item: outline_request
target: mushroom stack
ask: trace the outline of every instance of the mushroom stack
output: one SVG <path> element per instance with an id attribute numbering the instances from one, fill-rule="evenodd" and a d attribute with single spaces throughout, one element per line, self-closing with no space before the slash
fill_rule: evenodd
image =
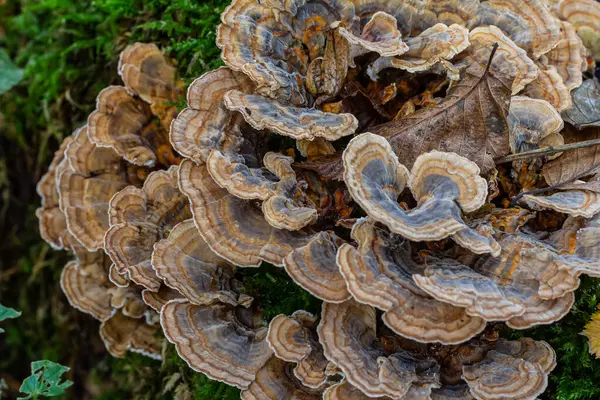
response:
<path id="1" fill-rule="evenodd" d="M 159 317 L 156 311 L 171 298 L 180 297 L 163 287 L 150 266 L 152 244 L 167 234 L 174 225 L 190 216 L 187 200 L 179 194 L 175 178 L 178 159 L 169 142 L 168 129 L 177 111 L 169 103 L 177 100 L 181 91 L 181 83 L 175 79 L 175 71 L 155 45 L 136 43 L 126 48 L 121 55 L 119 70 L 126 86 L 110 86 L 98 94 L 96 110 L 89 116 L 87 124 L 65 139 L 37 188 L 43 204 L 37 211 L 42 237 L 54 248 L 73 252 L 75 259 L 64 267 L 61 278 L 61 286 L 70 303 L 76 308 L 91 315 L 101 322 L 100 333 L 108 351 L 116 357 L 123 357 L 128 349 L 160 359 L 161 347 Z"/>
<path id="2" fill-rule="evenodd" d="M 187 107 L 176 116 L 170 104 L 182 92 L 172 69 L 153 45 L 134 44 L 122 53 L 119 70 L 126 85 L 103 90 L 86 129 L 66 142 L 39 187 L 45 201 L 39 213 L 42 236 L 58 248 L 75 246 L 106 253 L 110 260 L 91 292 L 111 283 L 137 292 L 148 308 L 159 312 L 162 331 L 191 368 L 242 390 L 242 399 L 536 399 L 544 390 L 556 356 L 547 343 L 530 339 L 511 341 L 498 337 L 502 328 L 522 329 L 559 320 L 571 310 L 581 274 L 600 277 L 600 253 L 595 249 L 600 232 L 600 156 L 587 140 L 600 138 L 600 89 L 590 70 L 598 54 L 598 26 L 581 15 L 584 6 L 600 16 L 600 6 L 593 1 L 493 0 L 485 1 L 235 0 L 223 13 L 216 37 L 225 66 L 198 77 L 187 89 Z M 237 268 L 257 268 L 264 262 L 282 267 L 293 281 L 324 303 L 319 316 L 303 310 L 264 321 L 260 298 L 249 297 Z M 86 262 L 78 261 L 78 282 L 92 287 Z M 100 316 L 105 308 L 81 299 L 73 305 Z M 103 302 L 117 309 L 111 296 Z"/>

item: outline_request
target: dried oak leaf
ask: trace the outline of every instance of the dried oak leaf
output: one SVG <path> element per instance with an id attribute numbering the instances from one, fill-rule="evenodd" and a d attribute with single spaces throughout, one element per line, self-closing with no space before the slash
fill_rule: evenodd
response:
<path id="1" fill-rule="evenodd" d="M 509 132 L 507 117 L 511 93 L 512 81 L 492 76 L 486 68 L 478 64 L 474 64 L 467 69 L 461 82 L 449 91 L 445 99 L 437 106 L 420 110 L 408 116 L 372 128 L 372 132 L 387 138 L 398 157 L 400 162 L 410 168 L 419 155 L 432 150 L 454 152 L 471 160 L 478 164 L 484 173 L 490 171 L 494 165 L 492 158 L 509 154 Z"/>
<path id="2" fill-rule="evenodd" d="M 585 81 L 575 90 L 571 94 L 573 104 L 571 108 L 563 112 L 562 115 L 565 121 L 571 124 L 578 129 L 582 129 L 586 127 L 596 126 L 600 126 L 600 83 L 594 79 L 590 79 Z"/>
<path id="3" fill-rule="evenodd" d="M 592 175 L 600 172 L 600 147 L 595 146 L 576 149 L 564 153 L 558 158 L 547 163 L 542 170 L 543 175 L 548 185 L 553 186 L 563 183 L 570 182 L 583 176 Z M 600 139 L 600 128 L 588 128 L 582 131 L 567 128 L 563 132 L 565 144 L 569 144 L 586 140 Z"/>

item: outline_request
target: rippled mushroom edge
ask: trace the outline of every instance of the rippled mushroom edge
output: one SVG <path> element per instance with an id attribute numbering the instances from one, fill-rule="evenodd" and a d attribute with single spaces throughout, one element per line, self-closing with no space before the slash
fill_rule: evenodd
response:
<path id="1" fill-rule="evenodd" d="M 596 138 L 595 125 L 581 130 L 548 120 L 568 111 L 576 81 L 592 81 L 599 33 L 581 22 L 575 1 L 503 0 L 452 2 L 384 2 L 236 0 L 222 14 L 216 37 L 226 66 L 217 71 L 232 78 L 221 81 L 175 69 L 183 60 L 160 44 L 131 44 L 122 54 L 118 67 L 121 89 L 101 92 L 94 113 L 57 156 L 37 189 L 44 202 L 38 212 L 42 237 L 54 248 L 72 250 L 77 262 L 67 264 L 79 283 L 62 285 L 70 303 L 101 321 L 100 335 L 110 353 L 121 358 L 127 350 L 161 360 L 162 390 L 181 398 L 239 398 L 238 390 L 187 370 L 187 366 L 240 389 L 243 399 L 292 398 L 331 398 L 341 384 L 357 398 L 380 396 L 396 399 L 429 398 L 537 398 L 546 388 L 555 357 L 559 360 L 546 395 L 574 396 L 586 386 L 582 379 L 563 382 L 569 371 L 590 369 L 595 361 L 587 357 L 587 338 L 577 335 L 596 305 L 600 259 L 593 240 L 599 230 L 600 190 L 594 147 L 496 165 L 494 161 L 511 154 Z M 362 312 L 344 317 L 360 320 L 372 341 L 346 327 L 337 344 L 322 316 L 326 310 L 341 309 L 357 300 Z M 298 321 L 287 346 L 300 343 L 302 357 L 283 355 L 266 333 L 271 321 L 287 317 Z M 471 30 L 497 24 L 505 44 L 494 53 Z M 527 384 L 507 385 L 493 373 L 498 365 L 527 371 Z M 170 238 L 184 223 L 197 236 L 192 245 Z M 180 77 L 197 78 L 187 93 L 187 108 L 178 115 L 185 86 Z M 503 343 L 523 337 L 537 340 L 531 349 Z M 239 356 L 231 361 L 221 339 L 239 345 Z M 213 318 L 235 324 L 235 333 L 210 325 Z M 168 273 L 161 272 L 154 255 L 162 247 Z M 573 153 L 590 164 L 584 169 L 572 162 Z M 378 373 L 362 377 L 360 369 L 371 365 Z M 346 352 L 352 352 L 359 365 L 347 365 Z M 582 112 L 595 112 L 593 96 Z M 456 107 L 473 115 L 468 121 L 460 117 Z M 425 309 L 408 313 L 411 304 L 423 304 Z M 144 365 L 143 358 L 127 356 L 125 360 Z M 506 17 L 491 17 L 490 7 Z M 510 107 L 513 97 L 525 105 Z M 535 99 L 530 108 L 523 97 Z"/>

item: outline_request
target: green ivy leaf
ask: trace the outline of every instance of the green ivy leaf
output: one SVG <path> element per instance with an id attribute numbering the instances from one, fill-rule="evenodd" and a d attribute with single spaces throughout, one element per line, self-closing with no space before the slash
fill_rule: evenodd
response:
<path id="1" fill-rule="evenodd" d="M 2 94 L 10 89 L 15 85 L 19 83 L 23 77 L 23 70 L 19 68 L 13 63 L 8 54 L 4 49 L 0 49 L 0 94 Z"/>
<path id="2" fill-rule="evenodd" d="M 2 321 L 11 318 L 16 318 L 20 316 L 21 314 L 22 313 L 14 309 L 5 307 L 0 304 L 0 321 Z M 4 330 L 0 328 L 0 333 L 4 333 Z M 0 65 L 1 67 L 1 63 L 0 61 Z"/>
<path id="3" fill-rule="evenodd" d="M 61 381 L 61 377 L 65 372 L 69 371 L 69 368 L 57 363 L 45 360 L 35 361 L 31 363 L 31 370 L 32 374 L 24 380 L 20 388 L 20 392 L 26 394 L 28 397 L 21 397 L 17 400 L 37 399 L 38 396 L 51 397 L 58 396 L 64 394 L 65 390 L 73 384 L 68 380 Z"/>

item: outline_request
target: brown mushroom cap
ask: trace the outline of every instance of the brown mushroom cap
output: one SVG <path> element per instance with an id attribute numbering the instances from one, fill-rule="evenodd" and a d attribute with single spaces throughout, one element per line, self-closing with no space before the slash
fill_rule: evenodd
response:
<path id="1" fill-rule="evenodd" d="M 351 140 L 343 154 L 344 170 L 344 179 L 349 191 L 353 198 L 371 218 L 388 226 L 391 231 L 414 241 L 433 240 L 440 240 L 468 228 L 460 217 L 460 207 L 467 212 L 476 210 L 484 203 L 487 192 L 487 182 L 479 176 L 479 169 L 475 164 L 464 158 L 453 153 L 445 153 L 434 151 L 422 155 L 415 161 L 410 179 L 407 169 L 400 163 L 388 142 L 383 137 L 365 132 Z M 402 209 L 397 202 L 397 198 L 404 189 L 407 182 L 419 203 L 418 207 L 407 212 Z"/>
<path id="2" fill-rule="evenodd" d="M 324 356 L 322 347 L 318 341 L 316 330 L 316 316 L 299 309 L 289 317 L 281 314 L 273 318 L 270 323 L 266 339 L 277 358 L 296 364 L 293 370 L 294 377 L 305 387 L 316 389 L 323 388 L 326 382 L 328 361 Z"/>
<path id="3" fill-rule="evenodd" d="M 552 322 L 565 316 L 572 304 L 572 292 L 579 287 L 579 274 L 588 272 L 579 259 L 569 259 L 559 254 L 557 250 L 547 244 L 521 234 L 505 236 L 500 242 L 502 249 L 500 257 L 495 258 L 489 257 L 481 259 L 472 268 L 450 260 L 443 260 L 437 264 L 432 261 L 422 274 L 413 275 L 416 284 L 434 298 L 461 307 L 466 307 L 467 314 L 479 316 L 487 320 L 508 320 L 509 326 L 518 326 L 522 329 L 530 326 Z"/>
<path id="4" fill-rule="evenodd" d="M 557 111 L 561 112 L 569 109 L 572 105 L 572 101 L 569 90 L 565 84 L 562 77 L 558 72 L 555 66 L 551 65 L 544 65 L 536 61 L 539 71 L 537 78 L 525 87 L 523 94 L 533 98 L 542 99 L 548 101 Z"/>
<path id="5" fill-rule="evenodd" d="M 472 394 L 479 400 L 501 398 L 507 398 L 527 400 L 533 400 L 545 390 L 547 386 L 548 377 L 541 365 L 492 350 L 487 355 L 483 361 L 470 366 L 463 366 L 463 376 L 467 383 Z"/>
<path id="6" fill-rule="evenodd" d="M 103 322 L 100 327 L 100 335 L 104 343 L 106 348 L 113 357 L 122 358 L 129 351 L 140 353 L 149 357 L 160 360 L 161 356 L 162 340 L 156 337 L 158 327 L 149 325 L 144 319 L 136 319 L 125 316 L 122 312 L 117 312 L 112 316 Z"/>
<path id="7" fill-rule="evenodd" d="M 191 218 L 178 224 L 171 231 L 168 237 L 156 243 L 152 255 L 152 265 L 158 276 L 168 286 L 183 294 L 189 301 L 195 304 L 210 304 L 216 301 L 228 304 L 234 305 L 251 300 L 238 293 L 240 283 L 234 278 L 234 268 L 222 258 L 213 253 L 196 228 Z"/>
<path id="8" fill-rule="evenodd" d="M 466 28 L 457 24 L 453 24 L 449 26 L 439 23 L 422 32 L 419 36 L 408 38 L 405 43 L 410 49 L 398 57 L 382 57 L 375 61 L 369 68 L 368 73 L 372 80 L 376 80 L 379 72 L 385 68 L 398 68 L 412 73 L 429 70 L 436 64 L 444 60 L 449 60 L 464 50 L 469 46 L 469 33 Z"/>
<path id="9" fill-rule="evenodd" d="M 387 357 L 383 351 L 374 347 L 374 342 L 376 338 L 376 314 L 374 308 L 350 300 L 343 303 L 337 304 L 323 303 L 321 321 L 317 329 L 320 342 L 323 346 L 325 356 L 342 370 L 349 382 L 370 397 L 388 396 L 395 399 L 403 398 L 413 386 L 427 391 L 440 386 L 436 365 L 433 361 L 416 359 L 408 353 L 395 353 Z"/>
<path id="10" fill-rule="evenodd" d="M 186 194 L 190 200 L 194 221 L 201 235 L 212 250 L 220 256 L 238 266 L 252 267 L 260 265 L 263 260 L 276 265 L 282 265 L 284 257 L 296 248 L 303 246 L 311 239 L 311 235 L 304 231 L 290 231 L 277 229 L 268 224 L 263 215 L 262 210 L 250 202 L 237 198 L 218 186 L 209 175 L 206 166 L 198 165 L 191 161 L 185 159 L 179 167 L 179 184 L 182 192 Z"/>
<path id="11" fill-rule="evenodd" d="M 235 144 L 237 134 L 233 128 L 233 113 L 226 108 L 223 102 L 223 96 L 230 90 L 250 91 L 254 88 L 252 82 L 243 74 L 235 72 L 225 66 L 207 73 L 193 81 L 187 92 L 187 101 L 188 107 L 183 110 L 173 122 L 170 134 L 170 140 L 174 149 L 184 156 L 199 162 L 205 162 L 212 150 L 220 148 L 224 150 Z"/>
<path id="12" fill-rule="evenodd" d="M 535 34 L 533 35 L 532 52 L 535 59 L 553 49 L 557 44 L 560 39 L 560 26 L 559 21 L 555 19 L 546 7 L 541 0 L 491 0 L 488 2 L 500 12 L 504 10 L 509 10 L 521 16 L 531 24 L 535 29 Z"/>
<path id="13" fill-rule="evenodd" d="M 83 128 L 75 133 L 75 139 L 67 146 L 65 157 L 70 167 L 63 170 L 57 181 L 60 208 L 65 213 L 68 230 L 88 251 L 94 251 L 102 248 L 104 234 L 109 227 L 108 218 L 108 203 L 114 194 L 129 184 L 139 185 L 138 171 L 130 165 L 123 163 L 121 158 L 111 149 L 98 147 L 91 143 L 87 135 L 87 129 Z"/>
<path id="14" fill-rule="evenodd" d="M 155 171 L 150 174 L 141 189 L 130 186 L 115 194 L 110 201 L 108 210 L 110 227 L 104 237 L 104 248 L 115 264 L 120 274 L 127 272 L 133 281 L 153 291 L 157 291 L 161 283 L 151 265 L 152 250 L 155 243 L 166 236 L 176 224 L 191 217 L 187 197 L 179 191 L 177 180 L 177 166 L 173 166 L 165 171 Z"/>
<path id="15" fill-rule="evenodd" d="M 535 195 L 524 195 L 522 200 L 535 209 L 549 209 L 564 213 L 573 216 L 581 216 L 586 218 L 590 218 L 600 212 L 600 193 L 588 190 L 568 190 L 555 193 L 547 196 Z M 585 189 L 584 185 L 581 189 Z"/>
<path id="16" fill-rule="evenodd" d="M 94 260 L 88 261 L 85 265 L 81 266 L 79 261 L 70 261 L 63 269 L 60 280 L 61 288 L 72 307 L 91 315 L 98 320 L 103 321 L 109 318 L 114 312 L 111 302 L 111 294 L 109 290 L 112 286 L 107 277 L 106 272 L 106 261 L 110 262 L 103 252 L 89 253 L 94 255 Z"/>
<path id="17" fill-rule="evenodd" d="M 358 244 L 358 250 L 348 244 L 343 244 L 338 251 L 337 260 L 340 270 L 347 283 L 349 291 L 357 301 L 376 307 L 384 311 L 382 318 L 385 324 L 398 334 L 420 342 L 439 342 L 445 344 L 453 344 L 466 341 L 482 331 L 485 327 L 485 322 L 481 318 L 468 316 L 463 309 L 435 300 L 423 291 L 415 283 L 411 275 L 422 272 L 424 267 L 413 262 L 407 243 L 401 244 L 396 237 L 376 228 L 373 224 L 362 219 L 353 226 L 352 237 Z"/>
<path id="18" fill-rule="evenodd" d="M 92 143 L 100 147 L 109 147 L 126 160 L 136 165 L 152 167 L 157 163 L 156 151 L 158 143 L 150 142 L 161 137 L 160 127 L 154 124 L 152 120 L 152 113 L 149 106 L 141 100 L 130 95 L 125 87 L 119 86 L 109 86 L 101 91 L 97 97 L 96 110 L 89 115 L 88 122 L 88 135 Z M 167 138 L 162 138 L 163 143 Z"/>
<path id="19" fill-rule="evenodd" d="M 351 59 L 368 52 L 375 52 L 382 56 L 398 56 L 408 51 L 408 47 L 402 40 L 401 34 L 397 26 L 397 21 L 395 17 L 382 11 L 378 11 L 371 16 L 369 20 L 362 29 L 360 36 L 355 35 L 344 27 L 338 27 L 340 34 L 351 44 Z"/>
<path id="20" fill-rule="evenodd" d="M 317 137 L 322 137 L 331 141 L 353 134 L 358 126 L 358 120 L 351 114 L 336 114 L 323 112 L 314 108 L 304 108 L 287 106 L 259 95 L 245 94 L 235 89 L 226 93 L 224 97 L 225 106 L 230 110 L 237 111 L 241 113 L 246 121 L 254 128 L 260 130 L 266 129 L 282 135 L 298 139 L 305 139 L 312 140 Z"/>
<path id="21" fill-rule="evenodd" d="M 179 95 L 179 89 L 176 82 L 176 68 L 170 65 L 155 44 L 138 42 L 128 46 L 121 52 L 119 60 L 118 71 L 128 89 L 137 95 L 146 102 L 150 104 L 160 102 L 175 101 Z"/>
<path id="22" fill-rule="evenodd" d="M 322 389 L 312 389 L 305 386 L 294 376 L 291 370 L 293 364 L 288 363 L 276 357 L 271 357 L 257 373 L 254 380 L 247 389 L 242 391 L 240 396 L 242 400 L 277 400 L 281 399 L 292 400 L 318 400 L 322 399 Z"/>
<path id="23" fill-rule="evenodd" d="M 471 44 L 470 52 L 476 61 L 482 64 L 486 64 L 489 60 L 493 45 L 497 43 L 498 47 L 491 63 L 490 70 L 493 75 L 497 76 L 501 79 L 505 78 L 512 81 L 512 95 L 516 94 L 537 77 L 538 73 L 538 68 L 532 60 L 527 56 L 527 52 L 521 48 L 501 31 L 500 29 L 494 26 L 477 27 L 469 33 L 469 40 Z"/>
<path id="24" fill-rule="evenodd" d="M 350 299 L 350 294 L 346 286 L 346 282 L 340 272 L 336 262 L 336 255 L 339 247 L 344 241 L 338 237 L 332 232 L 320 232 L 311 239 L 305 246 L 297 248 L 284 258 L 283 265 L 286 271 L 295 282 L 316 297 L 325 301 L 333 303 L 338 303 Z"/>
<path id="25" fill-rule="evenodd" d="M 600 57 L 600 6 L 595 0 L 561 0 L 557 6 L 557 10 L 560 18 L 567 21 L 574 26 L 583 43 L 591 52 L 591 56 L 597 61 Z"/>
<path id="26" fill-rule="evenodd" d="M 216 183 L 234 196 L 244 199 L 263 199 L 262 208 L 265 219 L 272 226 L 278 229 L 297 230 L 315 222 L 317 218 L 317 211 L 315 206 L 300 189 L 295 173 L 292 167 L 293 159 L 278 153 L 270 152 L 266 153 L 263 160 L 265 168 L 279 180 L 274 181 L 265 175 L 260 168 L 247 168 L 242 157 L 232 154 L 228 156 L 218 151 L 212 151 L 206 163 L 209 172 Z"/>
<path id="27" fill-rule="evenodd" d="M 185 299 L 185 298 L 181 293 L 176 290 L 162 284 L 157 291 L 152 291 L 148 289 L 144 289 L 141 293 L 142 299 L 146 305 L 147 305 L 155 311 L 159 313 L 165 304 L 172 300 Z"/>
<path id="28" fill-rule="evenodd" d="M 582 84 L 582 74 L 587 68 L 586 49 L 582 42 L 573 25 L 566 21 L 561 21 L 561 38 L 556 47 L 544 55 L 545 58 L 544 63 L 555 66 L 558 74 L 562 77 L 565 85 L 567 89 L 572 90 L 578 87 Z"/>
<path id="29" fill-rule="evenodd" d="M 539 99 L 534 99 L 523 96 L 516 96 L 511 99 L 508 117 L 510 136 L 511 153 L 517 153 L 533 149 L 537 145 L 547 136 L 561 131 L 564 127 L 564 123 L 559 113 L 547 101 Z"/>
<path id="30" fill-rule="evenodd" d="M 73 245 L 78 243 L 67 230 L 66 217 L 59 207 L 59 195 L 57 189 L 57 180 L 59 176 L 65 168 L 69 168 L 67 161 L 63 161 L 66 148 L 73 140 L 73 136 L 69 136 L 64 139 L 59 148 L 55 153 L 46 173 L 41 178 L 36 187 L 37 192 L 41 199 L 41 206 L 36 211 L 36 216 L 39 221 L 39 227 L 40 235 L 53 249 L 58 250 L 65 248 L 69 248 Z"/>
<path id="31" fill-rule="evenodd" d="M 167 303 L 161 310 L 161 324 L 166 337 L 171 342 L 175 344 L 178 353 L 188 364 L 192 369 L 206 374 L 212 379 L 221 381 L 242 389 L 247 388 L 255 378 L 256 374 L 271 356 L 272 352 L 265 339 L 268 328 L 260 327 L 260 321 L 255 321 L 251 310 L 241 307 L 234 308 L 224 305 L 199 306 L 183 301 L 174 300 Z"/>

